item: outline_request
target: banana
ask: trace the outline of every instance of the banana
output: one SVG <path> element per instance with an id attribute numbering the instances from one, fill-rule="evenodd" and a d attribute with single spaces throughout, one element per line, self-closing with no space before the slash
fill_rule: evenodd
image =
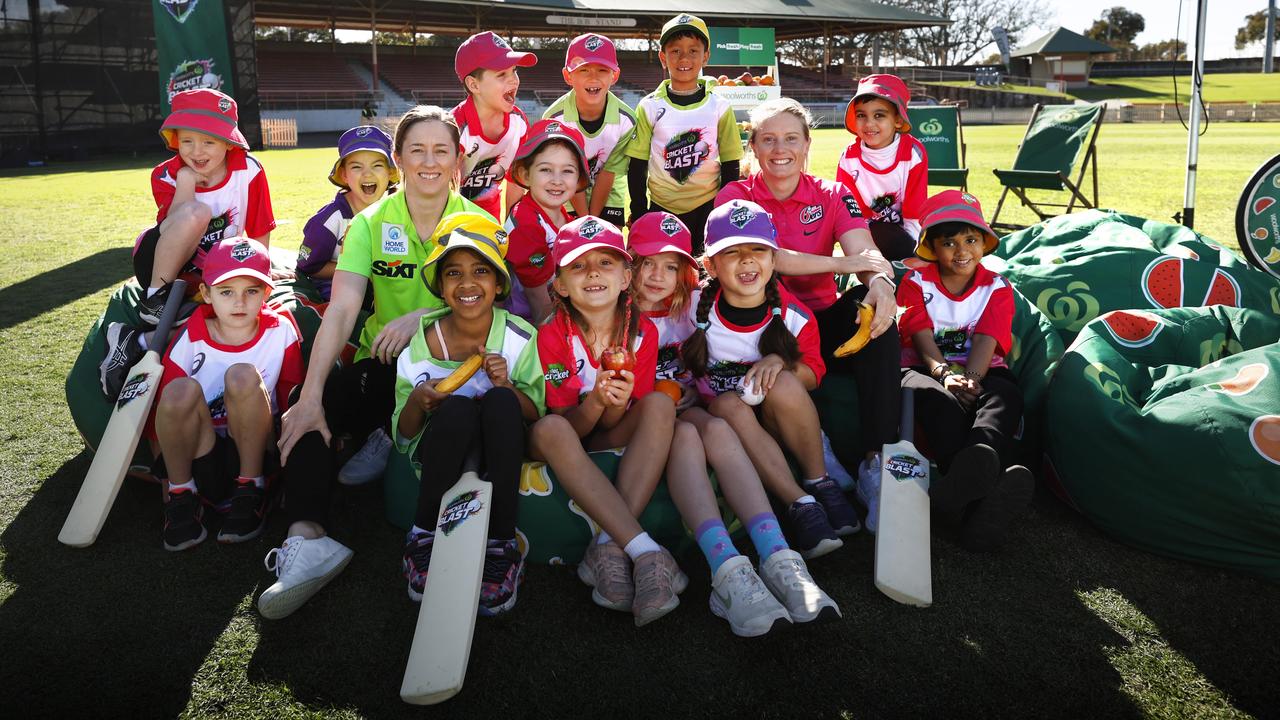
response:
<path id="1" fill-rule="evenodd" d="M 857 305 L 858 321 L 858 327 L 855 333 L 835 350 L 834 355 L 838 357 L 847 357 L 860 351 L 870 341 L 871 326 L 874 315 L 874 308 L 858 301 Z"/>
<path id="2" fill-rule="evenodd" d="M 1280 247 L 1273 248 L 1263 260 L 1266 264 L 1273 264 L 1280 261 Z"/>
<path id="3" fill-rule="evenodd" d="M 480 368 L 484 358 L 483 354 L 475 354 L 470 357 L 449 375 L 435 386 L 436 391 L 442 393 L 451 393 L 464 385 Z"/>

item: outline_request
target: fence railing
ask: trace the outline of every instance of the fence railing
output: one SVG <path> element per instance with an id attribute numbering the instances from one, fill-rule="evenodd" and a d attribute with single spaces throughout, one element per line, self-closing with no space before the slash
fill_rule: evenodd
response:
<path id="1" fill-rule="evenodd" d="M 298 147 L 298 135 L 296 118 L 262 118 L 261 122 L 264 146 L 270 148 Z"/>
<path id="2" fill-rule="evenodd" d="M 359 108 L 367 101 L 377 101 L 371 92 L 338 91 L 280 91 L 259 89 L 259 96 L 262 110 L 319 109 L 338 109 Z"/>

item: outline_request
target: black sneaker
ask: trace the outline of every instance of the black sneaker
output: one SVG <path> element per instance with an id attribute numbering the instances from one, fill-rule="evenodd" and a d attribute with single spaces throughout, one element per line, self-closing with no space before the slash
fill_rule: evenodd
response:
<path id="1" fill-rule="evenodd" d="M 994 488 L 982 499 L 976 502 L 961 528 L 960 541 L 962 547 L 973 552 L 989 552 L 998 548 L 1006 542 L 1010 526 L 1020 517 L 1026 513 L 1034 492 L 1034 477 L 1026 467 L 1015 465 L 1004 471 Z"/>
<path id="2" fill-rule="evenodd" d="M 101 387 L 107 398 L 113 402 L 117 399 L 126 381 L 128 372 L 146 353 L 139 343 L 139 339 L 142 335 L 142 330 L 123 323 L 116 322 L 109 325 L 106 334 L 107 352 L 99 367 Z"/>
<path id="3" fill-rule="evenodd" d="M 984 444 L 978 443 L 961 449 L 953 458 L 946 474 L 939 480 L 931 484 L 929 491 L 932 508 L 956 522 L 967 505 L 986 496 L 996 485 L 1001 473 L 999 455 L 993 448 Z"/>
<path id="4" fill-rule="evenodd" d="M 152 327 L 157 325 L 173 286 L 171 283 L 164 286 L 149 297 L 144 297 L 138 301 L 136 309 L 141 322 Z M 183 325 L 200 303 L 184 300 L 177 313 L 174 323 L 175 327 Z"/>
<path id="5" fill-rule="evenodd" d="M 788 508 L 787 513 L 793 543 L 805 559 L 811 559 L 839 549 L 843 544 L 828 520 L 827 513 L 819 502 L 803 503 L 797 501 Z"/>
<path id="6" fill-rule="evenodd" d="M 837 482 L 828 476 L 822 478 L 808 484 L 804 487 L 805 491 L 811 494 L 822 506 L 826 513 L 830 525 L 838 536 L 847 536 L 855 533 L 861 528 L 857 512 L 847 498 Z"/>
<path id="7" fill-rule="evenodd" d="M 207 537 L 207 532 L 202 523 L 203 507 L 198 493 L 187 491 L 169 492 L 169 497 L 164 506 L 164 527 L 162 533 L 165 550 L 181 551 L 199 544 Z"/>
<path id="8" fill-rule="evenodd" d="M 232 492 L 229 503 L 229 509 L 217 536 L 217 542 L 226 544 L 242 542 L 254 539 L 260 535 L 264 527 L 266 519 L 266 491 L 252 482 L 240 482 Z"/>
<path id="9" fill-rule="evenodd" d="M 423 594 L 434 541 L 434 531 L 425 531 L 416 534 L 411 531 L 407 536 L 402 563 L 403 574 L 408 583 L 408 595 L 415 602 L 421 602 Z"/>

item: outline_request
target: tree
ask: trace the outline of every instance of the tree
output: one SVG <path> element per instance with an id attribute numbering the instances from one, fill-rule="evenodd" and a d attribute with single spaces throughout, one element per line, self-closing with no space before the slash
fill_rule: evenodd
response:
<path id="1" fill-rule="evenodd" d="M 991 29 L 997 25 L 1006 28 L 1012 46 L 1017 47 L 1019 34 L 1050 14 L 1043 0 L 882 0 L 882 3 L 950 19 L 951 25 L 901 31 L 889 34 L 885 47 L 894 47 L 894 35 L 898 36 L 898 48 L 907 57 L 926 64 L 955 65 L 968 63 L 977 57 L 993 43 Z"/>
<path id="2" fill-rule="evenodd" d="M 1145 28 L 1145 21 L 1142 15 L 1119 6 L 1115 6 L 1103 12 L 1100 18 L 1094 21 L 1093 25 L 1084 32 L 1085 36 L 1116 48 L 1124 56 L 1131 56 L 1137 49 L 1134 40 Z"/>
<path id="3" fill-rule="evenodd" d="M 1235 39 L 1235 48 L 1242 51 L 1247 45 L 1264 40 L 1266 23 L 1266 9 L 1246 16 L 1245 25 L 1238 29 Z M 1275 38 L 1280 41 L 1280 18 L 1275 25 Z"/>
<path id="4" fill-rule="evenodd" d="M 260 40 L 291 42 L 333 42 L 333 33 L 327 28 L 322 30 L 273 26 L 257 26 L 255 30 L 255 39 Z"/>
<path id="5" fill-rule="evenodd" d="M 1181 60 L 1187 58 L 1187 42 L 1172 39 L 1153 43 L 1147 44 L 1138 49 L 1134 55 L 1134 59 L 1145 60 Z"/>

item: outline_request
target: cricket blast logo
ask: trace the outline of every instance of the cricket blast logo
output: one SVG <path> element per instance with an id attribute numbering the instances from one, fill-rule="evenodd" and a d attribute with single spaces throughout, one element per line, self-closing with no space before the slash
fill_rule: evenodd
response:
<path id="1" fill-rule="evenodd" d="M 592 35 L 585 41 L 585 48 L 589 51 L 595 51 L 603 45 L 602 39 L 598 36 Z"/>
<path id="2" fill-rule="evenodd" d="M 239 242 L 234 245 L 231 252 L 231 257 L 238 262 L 242 263 L 253 257 L 257 254 L 252 246 L 247 242 Z"/>
<path id="3" fill-rule="evenodd" d="M 701 132 L 697 130 L 691 130 L 674 136 L 663 150 L 664 164 L 664 169 L 673 179 L 682 184 L 699 168 L 710 153 L 710 147 L 708 143 L 703 141 Z"/>
<path id="4" fill-rule="evenodd" d="M 150 386 L 149 381 L 150 377 L 148 373 L 140 373 L 130 377 L 122 389 L 117 399 L 117 408 L 122 408 L 131 401 L 145 394 L 148 390 Z"/>
<path id="5" fill-rule="evenodd" d="M 884 469 L 900 482 L 915 478 L 925 478 L 925 470 L 918 458 L 907 455 L 896 455 L 887 459 L 884 465 Z"/>
<path id="6" fill-rule="evenodd" d="M 660 222 L 660 229 L 662 232 L 670 237 L 674 237 L 680 230 L 680 223 L 675 217 L 667 216 Z"/>
<path id="7" fill-rule="evenodd" d="M 479 491 L 473 490 L 462 493 L 451 499 L 440 516 L 437 528 L 447 536 L 469 518 L 479 512 L 483 507 Z"/>

